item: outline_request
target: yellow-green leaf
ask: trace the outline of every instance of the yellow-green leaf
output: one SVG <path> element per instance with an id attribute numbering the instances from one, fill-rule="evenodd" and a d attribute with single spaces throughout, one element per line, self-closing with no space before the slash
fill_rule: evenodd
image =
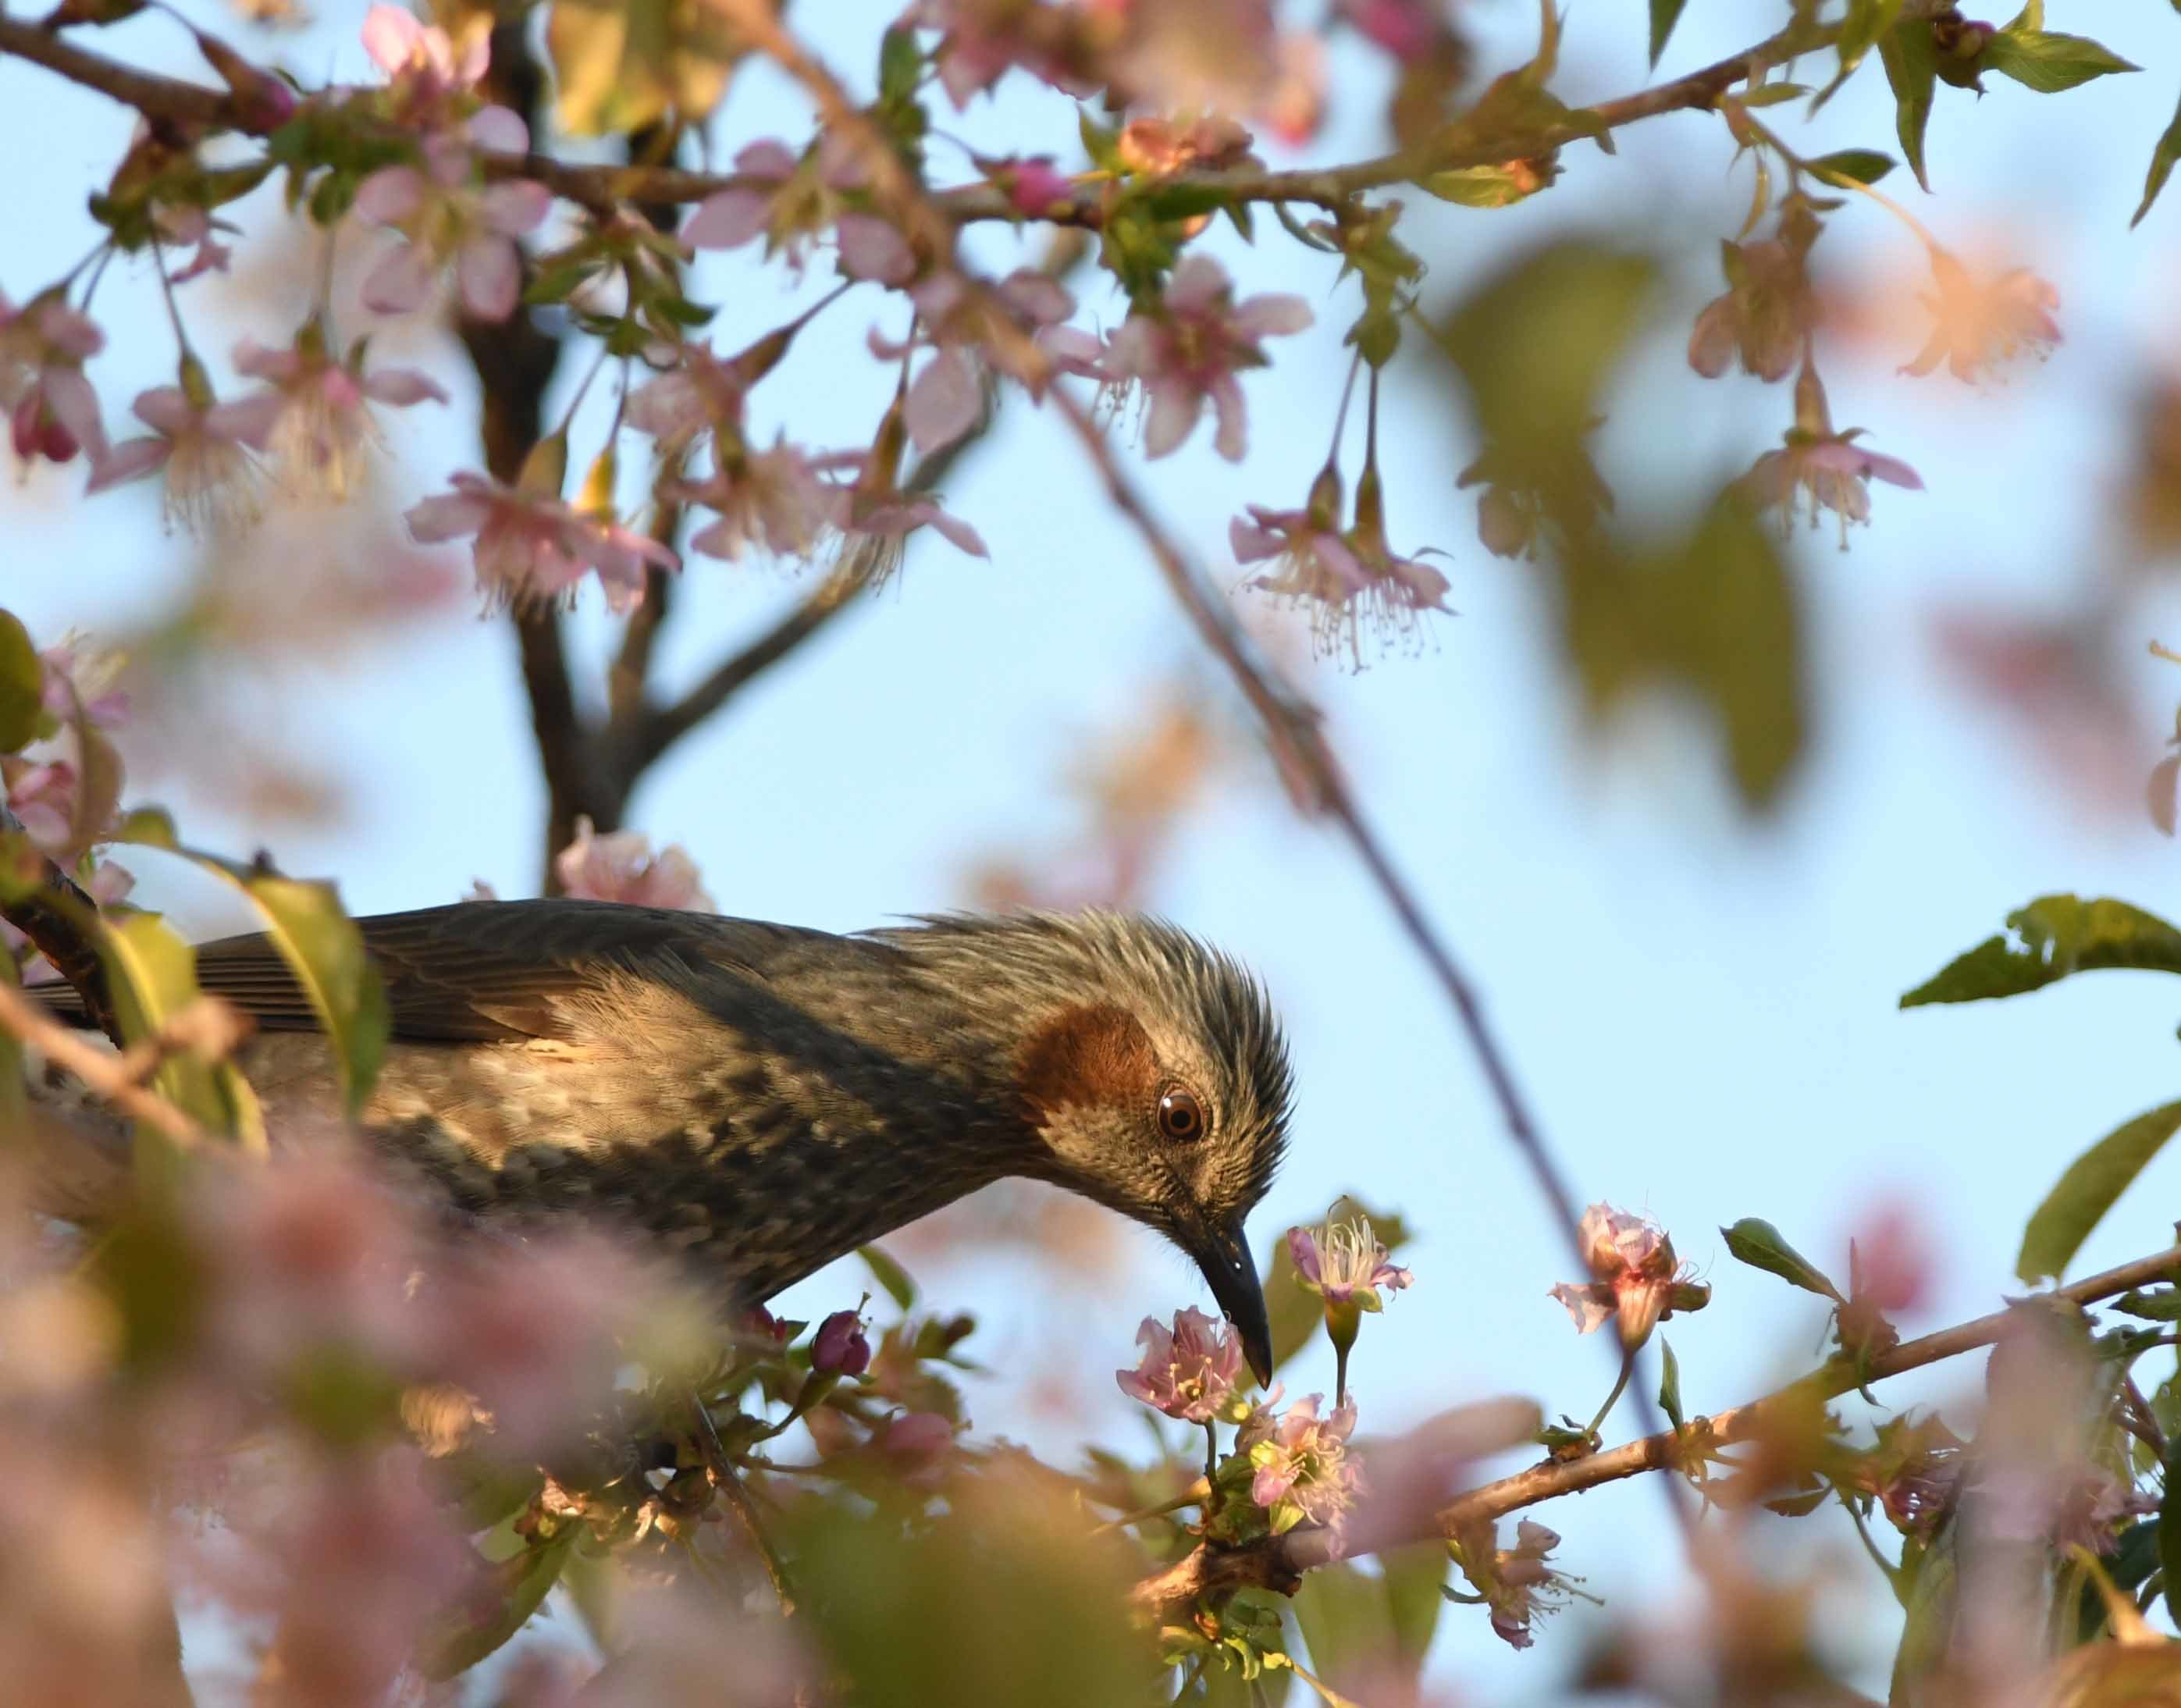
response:
<path id="1" fill-rule="evenodd" d="M 1929 25 L 1920 23 L 1889 30 L 1879 41 L 1881 60 L 1897 102 L 1897 131 L 1907 159 L 1922 189 L 1930 191 L 1924 157 L 1924 141 L 1936 83 L 1936 58 Z"/>
<path id="2" fill-rule="evenodd" d="M 299 981 L 334 1048 L 340 1069 L 345 1108 L 352 1118 L 361 1112 L 383 1062 L 391 1023 L 379 973 L 364 949 L 362 937 L 329 886 L 270 875 L 239 877 L 218 865 L 200 862 L 230 882 L 250 899 L 267 924 L 268 937 Z"/>
<path id="3" fill-rule="evenodd" d="M 0 752 L 14 752 L 30 742 L 36 735 L 42 708 L 43 665 L 25 626 L 11 613 L 0 608 Z"/>
<path id="4" fill-rule="evenodd" d="M 2003 998 L 2035 991 L 2077 972 L 2118 968 L 2181 973 L 2181 930 L 2144 910 L 2110 898 L 2084 901 L 2069 893 L 2040 897 L 2007 918 L 2010 936 L 1996 936 L 1959 956 L 1937 974 L 1898 999 L 1901 1008 Z"/>
<path id="5" fill-rule="evenodd" d="M 2130 223 L 2131 228 L 2141 222 L 2151 207 L 2170 175 L 2177 159 L 2181 158 L 2181 106 L 2178 106 L 2174 119 L 2165 130 L 2155 148 L 2148 170 L 2143 197 Z"/>
<path id="6" fill-rule="evenodd" d="M 2025 1231 L 2015 1272 L 2027 1283 L 2061 1275 L 2083 1242 L 2123 1192 L 2181 1125 L 2181 1101 L 2153 1109 L 2126 1123 L 2090 1147 L 2072 1164 L 2032 1215 Z"/>
<path id="7" fill-rule="evenodd" d="M 200 998 L 193 949 L 156 914 L 141 913 L 104 921 L 101 942 L 124 1039 L 132 1044 L 157 1037 L 167 1024 Z M 152 1088 L 208 1130 L 236 1136 L 251 1149 L 264 1149 L 262 1119 L 253 1094 L 231 1063 L 205 1063 L 184 1050 L 168 1053 L 155 1070 Z"/>

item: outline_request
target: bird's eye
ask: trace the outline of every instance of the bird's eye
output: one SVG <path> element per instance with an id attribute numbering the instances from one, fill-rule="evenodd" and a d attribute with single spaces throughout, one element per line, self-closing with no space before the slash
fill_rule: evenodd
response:
<path id="1" fill-rule="evenodd" d="M 1184 1141 L 1192 1141 L 1202 1136 L 1206 1127 L 1205 1112 L 1197 1097 L 1184 1086 L 1172 1085 L 1162 1094 L 1157 1108 L 1158 1124 L 1162 1133 L 1169 1139 Z"/>

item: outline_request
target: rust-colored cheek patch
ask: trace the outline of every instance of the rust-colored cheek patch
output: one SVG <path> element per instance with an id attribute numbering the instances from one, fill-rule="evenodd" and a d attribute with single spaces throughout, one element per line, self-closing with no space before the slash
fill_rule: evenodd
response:
<path id="1" fill-rule="evenodd" d="M 1033 1122 L 1043 1125 L 1058 1109 L 1069 1105 L 1120 1105 L 1147 1108 L 1157 1086 L 1159 1066 L 1147 1033 L 1131 1014 L 1111 1004 L 1079 1006 L 1064 1010 L 1033 1032 L 1024 1049 L 1021 1069 L 1022 1094 Z"/>

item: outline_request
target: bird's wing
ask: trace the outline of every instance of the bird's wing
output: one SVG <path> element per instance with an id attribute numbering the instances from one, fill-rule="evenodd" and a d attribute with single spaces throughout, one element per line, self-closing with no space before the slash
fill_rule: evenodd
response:
<path id="1" fill-rule="evenodd" d="M 395 1039 L 424 1042 L 490 1042 L 562 1036 L 567 1004 L 609 973 L 680 972 L 699 964 L 726 968 L 762 981 L 765 965 L 783 950 L 823 934 L 757 922 L 676 910 L 562 898 L 467 903 L 357 920 L 366 948 L 384 976 Z M 261 934 L 204 943 L 196 951 L 199 987 L 230 1001 L 268 1030 L 315 1030 L 319 1023 L 307 997 L 271 940 Z"/>

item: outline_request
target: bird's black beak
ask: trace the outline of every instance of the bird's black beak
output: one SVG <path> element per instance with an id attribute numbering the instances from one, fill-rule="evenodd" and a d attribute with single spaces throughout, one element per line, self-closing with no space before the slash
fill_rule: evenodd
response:
<path id="1" fill-rule="evenodd" d="M 1270 1385 L 1273 1363 L 1269 1319 L 1259 1279 L 1240 1222 L 1231 1226 L 1212 1230 L 1194 1245 L 1192 1254 L 1210 1285 L 1214 1299 L 1237 1329 L 1247 1363 L 1262 1385 Z"/>

